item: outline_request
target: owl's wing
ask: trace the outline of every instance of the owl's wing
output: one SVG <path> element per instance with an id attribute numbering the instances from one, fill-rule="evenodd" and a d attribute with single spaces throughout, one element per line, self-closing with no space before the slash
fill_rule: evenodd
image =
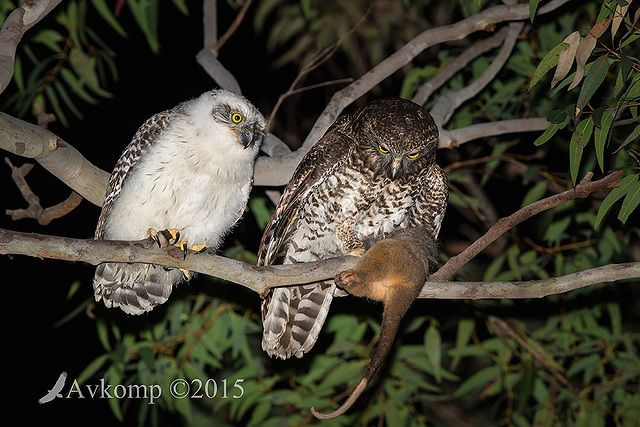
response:
<path id="1" fill-rule="evenodd" d="M 350 118 L 343 116 L 327 132 L 301 161 L 284 191 L 280 201 L 265 230 L 259 251 L 258 264 L 263 265 L 287 262 L 284 257 L 290 244 L 295 245 L 291 238 L 299 223 L 301 209 L 310 193 L 347 160 L 355 145 L 354 141 L 344 132 Z M 301 357 L 314 345 L 329 310 L 336 284 L 330 281 L 303 285 L 278 288 L 268 294 L 262 302 L 262 316 L 264 328 L 262 346 L 269 355 L 285 359 L 292 356 Z"/>
<path id="2" fill-rule="evenodd" d="M 291 234 L 295 229 L 298 218 L 300 205 L 311 191 L 319 185 L 348 159 L 355 146 L 355 142 L 345 133 L 351 116 L 343 114 L 327 131 L 323 136 L 302 159 L 284 190 L 280 200 L 273 214 L 264 231 L 258 254 L 258 265 L 270 265 L 276 263 L 281 263 Z"/>
<path id="3" fill-rule="evenodd" d="M 422 178 L 422 185 L 415 197 L 415 204 L 411 213 L 410 226 L 420 226 L 426 228 L 432 235 L 435 240 L 439 233 L 446 209 L 448 200 L 448 181 L 445 171 L 434 163 L 426 172 Z"/>
<path id="4" fill-rule="evenodd" d="M 175 108 L 155 114 L 147 120 L 138 130 L 129 144 L 122 153 L 110 176 L 106 193 L 101 212 L 95 232 L 95 238 L 100 239 L 104 238 L 104 227 L 108 213 L 113 203 L 118 196 L 121 190 L 123 182 L 132 172 L 135 166 L 140 160 L 141 156 L 160 136 L 168 126 L 171 118 L 174 114 Z"/>

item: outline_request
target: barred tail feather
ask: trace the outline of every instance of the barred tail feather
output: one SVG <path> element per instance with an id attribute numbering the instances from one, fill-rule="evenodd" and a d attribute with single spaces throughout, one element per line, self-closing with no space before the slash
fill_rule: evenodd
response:
<path id="1" fill-rule="evenodd" d="M 292 356 L 301 357 L 312 348 L 316 341 L 326 318 L 333 296 L 335 283 L 325 283 L 304 285 L 274 289 L 270 297 L 263 301 L 262 311 L 264 328 L 262 344 L 263 349 L 271 356 L 286 359 Z"/>
<path id="2" fill-rule="evenodd" d="M 181 271 L 176 269 L 167 269 L 161 266 L 151 264 L 133 263 L 102 263 L 97 267 L 93 283 L 96 302 L 102 299 L 107 307 L 120 307 L 125 313 L 138 315 L 150 311 L 156 306 L 167 301 L 175 285 L 182 281 L 183 275 Z"/>

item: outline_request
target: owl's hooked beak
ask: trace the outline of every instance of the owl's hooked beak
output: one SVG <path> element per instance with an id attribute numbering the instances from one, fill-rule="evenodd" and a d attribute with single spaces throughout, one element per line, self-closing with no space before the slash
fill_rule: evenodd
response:
<path id="1" fill-rule="evenodd" d="M 251 146 L 255 143 L 261 141 L 264 136 L 264 133 L 254 125 L 253 127 L 245 126 L 239 128 L 236 132 L 245 150 L 246 149 Z"/>
<path id="2" fill-rule="evenodd" d="M 396 177 L 397 173 L 401 166 L 402 158 L 400 157 L 395 157 L 392 162 L 391 167 L 391 180 L 394 181 Z"/>

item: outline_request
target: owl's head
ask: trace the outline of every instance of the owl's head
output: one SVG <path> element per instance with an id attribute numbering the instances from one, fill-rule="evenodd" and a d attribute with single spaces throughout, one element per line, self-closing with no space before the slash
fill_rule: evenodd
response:
<path id="1" fill-rule="evenodd" d="M 195 121 L 202 131 L 211 135 L 217 135 L 219 131 L 231 137 L 229 138 L 214 138 L 220 142 L 227 141 L 232 145 L 228 149 L 240 148 L 257 153 L 260 146 L 266 134 L 266 122 L 262 114 L 243 96 L 227 90 L 214 90 L 202 94 L 194 103 L 194 111 Z"/>
<path id="2" fill-rule="evenodd" d="M 409 177 L 434 163 L 437 149 L 438 133 L 438 128 L 430 114 L 421 106 L 411 101 L 399 98 L 385 98 L 370 103 L 353 113 L 354 134 L 359 138 L 358 143 L 361 150 L 366 153 L 365 158 L 368 166 L 380 173 L 386 174 L 391 180 L 401 180 Z"/>

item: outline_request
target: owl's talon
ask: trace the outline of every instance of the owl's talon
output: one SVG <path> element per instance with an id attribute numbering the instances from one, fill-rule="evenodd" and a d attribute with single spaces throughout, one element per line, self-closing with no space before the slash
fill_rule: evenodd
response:
<path id="1" fill-rule="evenodd" d="M 167 229 L 163 230 L 163 233 L 167 233 L 170 237 L 170 239 L 168 236 L 167 240 L 174 243 L 178 241 L 180 237 L 180 231 L 176 228 L 170 228 L 172 229 Z"/>
<path id="2" fill-rule="evenodd" d="M 155 229 L 151 228 L 149 228 L 147 232 L 147 237 L 145 238 L 151 238 L 157 244 L 159 248 L 163 247 L 161 243 L 160 233 L 158 233 Z"/>
<path id="3" fill-rule="evenodd" d="M 200 245 L 196 245 L 189 247 L 190 248 L 188 249 L 193 251 L 197 254 L 205 252 L 206 250 L 210 248 L 211 247 L 207 244 L 204 244 Z"/>
<path id="4" fill-rule="evenodd" d="M 158 231 L 153 228 L 149 228 L 147 232 L 147 238 L 151 238 L 157 244 L 159 248 L 163 248 L 175 243 L 179 239 L 180 233 L 177 228 L 167 229 L 162 230 Z"/>
<path id="5" fill-rule="evenodd" d="M 181 249 L 183 254 L 183 260 L 186 259 L 187 252 L 188 250 L 187 239 L 183 239 L 173 245 Z"/>

